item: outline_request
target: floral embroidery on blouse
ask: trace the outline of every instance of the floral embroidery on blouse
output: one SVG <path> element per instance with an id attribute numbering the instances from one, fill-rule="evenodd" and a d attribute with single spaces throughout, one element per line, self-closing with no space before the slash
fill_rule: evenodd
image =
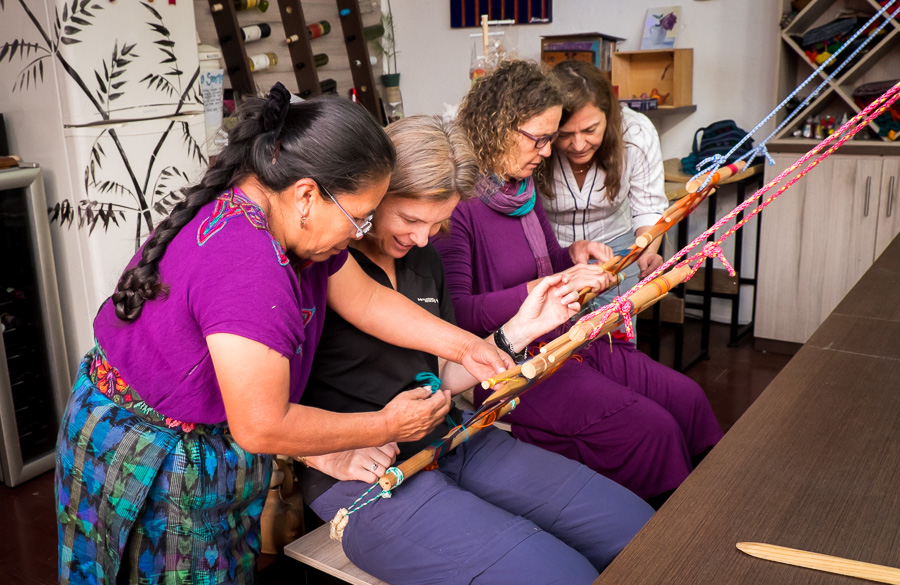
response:
<path id="1" fill-rule="evenodd" d="M 268 230 L 268 223 L 267 218 L 262 209 L 237 187 L 223 193 L 217 198 L 212 214 L 202 222 L 198 230 L 197 239 L 198 245 L 202 246 L 214 235 L 223 229 L 227 222 L 234 217 L 243 215 L 254 228 L 266 231 L 274 248 L 279 264 L 285 267 L 289 262 L 284 249 L 277 241 Z"/>

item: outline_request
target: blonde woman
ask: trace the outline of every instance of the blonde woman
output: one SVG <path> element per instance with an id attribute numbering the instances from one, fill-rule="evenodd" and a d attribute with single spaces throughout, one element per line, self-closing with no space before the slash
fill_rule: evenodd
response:
<path id="1" fill-rule="evenodd" d="M 578 463 L 514 439 L 500 430 L 486 429 L 440 460 L 440 469 L 422 472 L 406 480 L 390 499 L 379 500 L 353 513 L 343 536 L 343 549 L 355 564 L 383 580 L 398 585 L 406 583 L 590 583 L 649 518 L 653 510 L 632 493 Z M 438 317 L 453 322 L 454 316 L 439 256 L 428 240 L 450 216 L 459 201 L 470 196 L 478 169 L 464 133 L 435 117 L 414 115 L 386 128 L 397 150 L 397 161 L 385 199 L 375 211 L 372 232 L 351 246 L 351 254 L 367 274 L 386 288 L 395 289 Z M 423 372 L 440 376 L 440 393 L 458 393 L 476 383 L 462 368 L 424 352 L 396 347 L 367 335 L 329 310 L 303 403 L 323 409 L 342 412 L 365 412 L 380 409 L 402 390 L 421 385 L 416 376 Z M 305 499 L 322 519 L 330 520 L 340 508 L 347 507 L 397 459 L 406 459 L 463 421 L 463 414 L 454 406 L 446 419 L 422 439 L 307 458 L 310 467 L 301 471 Z M 569 278 L 556 274 L 537 283 L 518 310 L 502 326 L 516 350 L 568 318 L 577 307 Z"/>

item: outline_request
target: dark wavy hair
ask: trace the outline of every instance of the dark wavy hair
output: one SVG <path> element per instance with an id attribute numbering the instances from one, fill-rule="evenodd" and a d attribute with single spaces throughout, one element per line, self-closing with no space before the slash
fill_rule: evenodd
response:
<path id="1" fill-rule="evenodd" d="M 185 197 L 157 227 L 144 245 L 139 263 L 122 274 L 112 298 L 117 316 L 121 321 L 132 322 L 140 316 L 145 302 L 166 293 L 166 286 L 160 279 L 159 264 L 168 246 L 181 229 L 194 218 L 202 207 L 242 180 L 253 177 L 270 192 L 281 192 L 302 178 L 311 178 L 334 195 L 343 194 L 350 196 L 389 175 L 395 161 L 394 147 L 381 127 L 360 105 L 336 96 L 323 96 L 293 104 L 289 103 L 290 93 L 277 83 L 267 98 L 249 98 L 240 105 L 237 124 L 228 134 L 228 143 L 198 184 L 183 189 Z"/>
<path id="2" fill-rule="evenodd" d="M 593 105 L 606 115 L 606 126 L 601 145 L 592 158 L 605 173 L 606 196 L 611 202 L 617 195 L 620 188 L 624 164 L 623 124 L 621 110 L 610 80 L 593 64 L 580 61 L 571 60 L 558 63 L 550 73 L 560 83 L 565 93 L 565 99 L 560 126 L 564 125 L 572 115 L 587 105 Z M 548 165 L 549 169 L 539 177 L 540 190 L 545 196 L 552 198 L 554 194 L 551 188 L 552 182 L 553 165 Z"/>
<path id="3" fill-rule="evenodd" d="M 502 176 L 508 169 L 503 168 L 506 157 L 510 151 L 516 131 L 524 123 L 554 106 L 563 106 L 563 96 L 558 83 L 543 73 L 539 65 L 531 61 L 514 60 L 501 63 L 493 72 L 477 80 L 462 102 L 456 122 L 465 131 L 471 142 L 482 174 L 495 173 Z"/>

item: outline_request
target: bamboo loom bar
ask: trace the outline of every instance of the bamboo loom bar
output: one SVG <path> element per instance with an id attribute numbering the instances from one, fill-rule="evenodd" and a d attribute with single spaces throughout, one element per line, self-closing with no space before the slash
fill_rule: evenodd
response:
<path id="1" fill-rule="evenodd" d="M 715 171 L 707 187 L 712 186 L 721 181 L 727 178 L 742 172 L 746 165 L 746 161 L 738 161 L 734 163 L 724 166 Z M 709 172 L 701 177 L 687 182 L 686 189 L 689 194 L 697 192 L 710 174 Z"/>
<path id="2" fill-rule="evenodd" d="M 518 404 L 518 399 L 513 399 L 497 411 L 488 411 L 482 420 L 470 421 L 470 426 L 466 427 L 465 432 L 458 432 L 459 427 L 452 429 L 440 442 L 443 447 L 443 441 L 452 437 L 450 444 L 446 451 L 452 450 L 462 443 L 468 440 L 471 436 L 492 425 L 495 421 L 515 408 Z M 424 449 L 405 461 L 396 466 L 402 473 L 402 477 L 406 479 L 429 466 L 436 460 L 435 453 L 439 448 L 433 446 Z M 377 481 L 383 490 L 390 491 L 398 484 L 398 478 L 391 472 L 387 472 Z"/>
<path id="3" fill-rule="evenodd" d="M 624 280 L 620 273 L 634 262 L 649 245 L 664 234 L 673 226 L 690 214 L 702 201 L 715 192 L 715 186 L 717 182 L 734 174 L 720 169 L 721 173 L 716 173 L 708 186 L 701 191 L 696 191 L 682 198 L 669 207 L 658 221 L 645 232 L 636 237 L 635 241 L 625 256 L 615 256 L 601 266 L 605 271 L 619 276 L 619 283 Z M 590 288 L 586 287 L 579 291 L 579 302 L 583 304 L 597 295 L 591 293 Z M 734 165 L 728 167 L 735 167 L 739 172 L 745 165 L 742 160 Z"/>
<path id="4" fill-rule="evenodd" d="M 643 287 L 627 297 L 633 308 L 632 313 L 635 314 L 647 306 L 685 280 L 692 270 L 688 264 L 680 267 L 675 267 L 670 271 L 652 280 Z M 598 314 L 589 320 L 578 323 L 571 328 L 568 333 L 569 338 L 574 341 L 582 341 L 589 338 L 593 331 L 600 325 L 604 315 Z"/>
<path id="5" fill-rule="evenodd" d="M 709 196 L 715 193 L 716 189 L 712 187 L 708 187 L 702 191 L 684 197 L 666 210 L 661 218 L 652 226 L 647 231 L 636 237 L 635 246 L 642 251 L 654 241 L 666 233 L 669 229 L 687 216 L 704 200 Z"/>
<path id="6" fill-rule="evenodd" d="M 493 377 L 481 382 L 482 388 L 487 389 L 497 384 L 519 376 L 521 371 L 521 365 L 517 365 L 494 377 Z"/>

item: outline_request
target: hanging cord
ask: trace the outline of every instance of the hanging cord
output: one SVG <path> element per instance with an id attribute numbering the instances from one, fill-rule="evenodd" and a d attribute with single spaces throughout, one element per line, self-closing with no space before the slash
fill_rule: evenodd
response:
<path id="1" fill-rule="evenodd" d="M 717 257 L 722 261 L 721 243 L 733 234 L 807 173 L 894 104 L 900 97 L 900 83 L 897 83 L 836 131 L 782 172 L 770 182 L 732 210 L 650 274 L 621 296 L 626 297 L 634 293 L 673 265 L 682 266 L 698 260 L 702 262 L 707 257 Z M 679 263 L 680 259 L 711 236 L 785 178 L 823 150 L 824 152 L 774 193 L 760 203 L 744 217 L 728 230 L 716 241 L 707 243 L 701 251 Z M 580 323 L 602 314 L 601 325 L 611 315 L 617 312 L 617 304 L 611 303 L 581 318 Z M 592 332 L 589 339 L 594 339 L 601 329 L 599 324 Z"/>
<path id="2" fill-rule="evenodd" d="M 900 0 L 890 0 L 817 68 L 761 121 L 724 155 L 717 154 L 702 160 L 696 165 L 699 170 L 690 180 L 694 180 L 707 175 L 698 191 L 708 186 L 714 172 L 720 168 L 736 151 L 743 144 L 768 122 L 813 79 L 819 76 L 837 57 L 845 49 L 893 5 Z M 868 43 L 878 35 L 900 12 L 900 3 L 889 16 L 863 40 L 861 44 L 828 75 L 775 129 L 755 147 L 734 161 L 745 160 L 748 168 L 756 156 L 764 156 L 770 165 L 774 165 L 774 160 L 769 153 L 765 145 L 804 109 L 809 102 L 848 64 L 852 62 L 853 58 L 863 50 Z"/>

